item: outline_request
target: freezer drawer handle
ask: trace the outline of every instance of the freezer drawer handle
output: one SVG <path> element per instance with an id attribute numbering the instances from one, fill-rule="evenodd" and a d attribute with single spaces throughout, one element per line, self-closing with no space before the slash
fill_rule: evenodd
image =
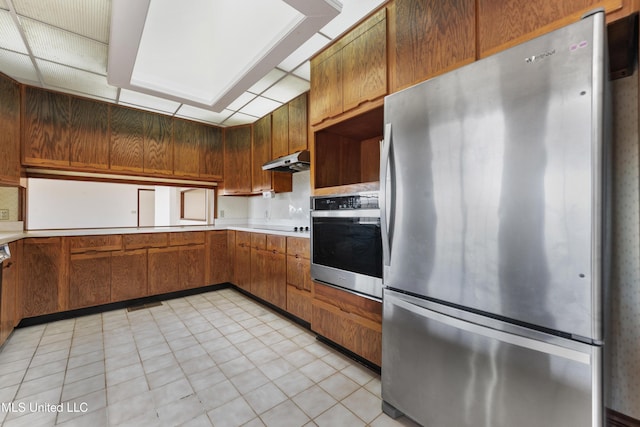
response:
<path id="1" fill-rule="evenodd" d="M 386 301 L 422 317 L 425 317 L 456 328 L 510 344 L 575 361 L 586 365 L 590 365 L 590 354 L 544 342 L 504 332 L 447 316 L 408 302 L 400 298 L 386 293 L 384 297 Z"/>

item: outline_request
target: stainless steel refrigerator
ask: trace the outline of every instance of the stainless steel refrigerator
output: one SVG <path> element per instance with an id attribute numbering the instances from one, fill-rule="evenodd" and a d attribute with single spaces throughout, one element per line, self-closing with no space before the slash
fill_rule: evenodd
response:
<path id="1" fill-rule="evenodd" d="M 608 118 L 607 73 L 604 13 L 596 12 L 574 24 L 386 97 L 384 108 L 385 132 L 381 160 L 381 221 L 383 237 L 383 313 L 382 386 L 383 410 L 393 416 L 404 414 L 427 427 L 601 426 L 603 422 L 603 377 L 602 372 L 604 291 L 607 281 L 607 230 Z"/>

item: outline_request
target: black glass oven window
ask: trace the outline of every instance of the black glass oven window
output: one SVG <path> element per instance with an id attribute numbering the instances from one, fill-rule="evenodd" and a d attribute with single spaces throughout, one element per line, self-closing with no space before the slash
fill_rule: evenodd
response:
<path id="1" fill-rule="evenodd" d="M 379 218 L 313 218 L 313 263 L 375 277 L 382 278 L 382 244 Z"/>

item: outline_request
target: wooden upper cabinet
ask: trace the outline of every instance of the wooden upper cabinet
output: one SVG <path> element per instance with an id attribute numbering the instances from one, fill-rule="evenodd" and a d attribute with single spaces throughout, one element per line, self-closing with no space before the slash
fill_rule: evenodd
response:
<path id="1" fill-rule="evenodd" d="M 308 149 L 308 96 L 306 92 L 288 103 L 288 150 L 289 154 Z"/>
<path id="2" fill-rule="evenodd" d="M 200 169 L 200 139 L 199 124 L 179 119 L 174 119 L 173 139 L 174 153 L 174 176 L 178 176 L 199 177 Z"/>
<path id="3" fill-rule="evenodd" d="M 224 170 L 224 146 L 223 131 L 221 128 L 204 125 L 200 125 L 201 138 L 200 143 L 200 177 L 218 181 L 223 180 Z"/>
<path id="4" fill-rule="evenodd" d="M 169 175 L 173 174 L 173 152 L 172 139 L 173 121 L 170 117 L 152 113 L 143 113 L 143 133 L 144 137 L 143 150 L 143 168 L 146 173 Z"/>
<path id="5" fill-rule="evenodd" d="M 109 169 L 109 138 L 108 134 L 109 112 L 109 105 L 75 97 L 71 97 L 70 113 L 70 166 L 94 169 Z"/>
<path id="6" fill-rule="evenodd" d="M 271 150 L 271 157 L 276 158 L 288 155 L 289 153 L 289 105 L 286 104 L 273 111 L 271 115 L 272 119 Z"/>
<path id="7" fill-rule="evenodd" d="M 252 150 L 252 191 L 257 192 L 266 191 L 271 189 L 271 176 L 272 172 L 268 171 L 263 171 L 261 167 L 265 162 L 271 160 L 271 115 L 267 115 L 254 123 Z"/>
<path id="8" fill-rule="evenodd" d="M 311 60 L 311 71 L 309 115 L 312 126 L 326 119 L 332 118 L 374 100 L 380 100 L 388 93 L 387 76 L 387 53 L 386 9 L 382 8 L 336 42 Z"/>
<path id="9" fill-rule="evenodd" d="M 478 10 L 478 41 L 479 57 L 484 57 L 543 34 L 578 20 L 583 13 L 592 9 L 597 6 L 602 5 L 603 1 L 591 0 L 538 0 L 534 1 L 520 0 L 514 0 L 507 2 L 496 0 L 477 0 Z M 616 2 L 622 4 L 623 0 Z"/>
<path id="10" fill-rule="evenodd" d="M 332 48 L 332 53 L 319 56 L 312 59 L 310 70 L 311 75 L 310 86 L 310 99 L 309 114 L 311 124 L 317 124 L 328 118 L 336 116 L 343 112 L 342 103 L 342 56 L 340 51 L 335 51 Z"/>
<path id="11" fill-rule="evenodd" d="M 0 178 L 0 182 L 7 184 L 18 185 L 20 180 L 20 89 L 17 83 L 7 78 L 0 76 Z"/>
<path id="12" fill-rule="evenodd" d="M 308 150 L 308 121 L 307 117 L 308 105 L 308 94 L 304 93 L 272 112 L 272 158 L 276 158 L 304 150 Z"/>
<path id="13" fill-rule="evenodd" d="M 224 194 L 247 194 L 251 192 L 251 151 L 252 127 L 248 125 L 225 129 L 224 146 Z"/>
<path id="14" fill-rule="evenodd" d="M 25 93 L 25 109 L 23 142 L 24 140 L 23 163 L 28 165 L 69 166 L 69 131 L 70 97 L 65 95 L 26 86 Z"/>
<path id="15" fill-rule="evenodd" d="M 143 124 L 144 112 L 128 108 L 110 105 L 111 112 L 110 129 L 111 134 L 110 141 L 110 169 L 120 171 L 143 172 L 144 156 L 144 128 Z"/>
<path id="16" fill-rule="evenodd" d="M 432 1 L 416 0 L 396 0 L 389 8 L 389 36 L 391 57 L 389 58 L 391 82 L 391 92 L 395 92 L 449 70 L 474 61 L 476 56 L 475 7 L 475 0 Z"/>
<path id="17" fill-rule="evenodd" d="M 342 54 L 343 80 L 343 110 L 347 111 L 356 107 L 365 102 L 380 98 L 387 94 L 386 9 L 383 8 L 353 31 L 357 34 L 343 49 Z"/>

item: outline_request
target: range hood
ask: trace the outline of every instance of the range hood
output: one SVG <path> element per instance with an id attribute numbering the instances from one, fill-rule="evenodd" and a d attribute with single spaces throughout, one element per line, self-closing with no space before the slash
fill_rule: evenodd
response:
<path id="1" fill-rule="evenodd" d="M 262 166 L 262 170 L 267 170 L 279 172 L 286 172 L 293 173 L 301 171 L 305 171 L 310 169 L 310 154 L 308 150 L 303 150 L 290 155 L 285 156 L 269 161 Z"/>

